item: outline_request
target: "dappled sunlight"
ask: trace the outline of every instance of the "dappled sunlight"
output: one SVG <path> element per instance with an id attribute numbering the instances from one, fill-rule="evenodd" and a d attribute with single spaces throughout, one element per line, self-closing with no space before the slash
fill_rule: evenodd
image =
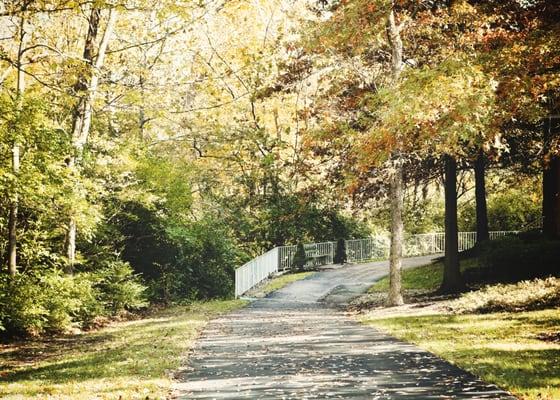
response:
<path id="1" fill-rule="evenodd" d="M 413 345 L 398 341 L 377 330 L 358 324 L 345 313 L 313 303 L 282 301 L 264 299 L 253 302 L 248 308 L 213 321 L 206 329 L 187 365 L 178 375 L 178 380 L 174 387 L 175 397 L 183 399 L 214 398 L 317 398 L 334 397 L 407 399 L 412 398 L 434 398 L 452 393 L 458 398 L 510 398 L 494 386 L 487 384 Z"/>
<path id="2" fill-rule="evenodd" d="M 164 396 L 170 385 L 169 372 L 178 367 L 183 356 L 192 346 L 193 340 L 210 317 L 219 311 L 241 306 L 244 302 L 212 302 L 192 307 L 196 312 L 187 307 L 170 308 L 145 319 L 116 323 L 97 332 L 57 338 L 46 342 L 29 342 L 3 348 L 1 355 L 5 372 L 0 376 L 1 398 L 15 399 L 32 397 L 42 399 L 48 396 L 58 399 L 91 399 L 94 393 L 99 399 L 133 398 L 144 399 L 148 396 Z"/>
<path id="3" fill-rule="evenodd" d="M 422 316 L 415 318 L 401 318 L 369 319 L 364 322 L 378 326 L 396 336 L 410 341 L 451 361 L 457 365 L 489 381 L 495 382 L 519 395 L 535 398 L 552 399 L 560 397 L 560 344 L 538 340 L 538 333 L 560 331 L 560 323 L 557 309 L 548 310 L 506 314 L 502 313 L 479 315 L 460 315 L 452 316 L 440 315 Z M 437 329 L 430 328 L 437 325 Z"/>
<path id="4" fill-rule="evenodd" d="M 45 396 L 51 396 L 59 400 L 92 399 L 91 398 L 93 392 L 98 399 L 113 399 L 118 398 L 119 393 L 131 393 L 136 395 L 135 398 L 144 398 L 151 393 L 160 392 L 169 386 L 169 379 L 141 379 L 133 375 L 129 376 L 123 376 L 116 380 L 109 381 L 103 378 L 93 379 L 82 379 L 67 383 L 62 384 L 46 383 L 40 380 L 24 381 L 7 385 L 2 389 L 2 398 L 17 399 L 24 395 L 30 397 L 45 398 Z"/>

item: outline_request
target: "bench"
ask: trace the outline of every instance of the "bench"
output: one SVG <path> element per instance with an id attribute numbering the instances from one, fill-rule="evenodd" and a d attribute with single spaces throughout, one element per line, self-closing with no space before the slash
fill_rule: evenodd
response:
<path id="1" fill-rule="evenodd" d="M 315 266 L 326 265 L 328 262 L 329 255 L 312 255 L 307 258 L 309 258 L 312 265 Z"/>

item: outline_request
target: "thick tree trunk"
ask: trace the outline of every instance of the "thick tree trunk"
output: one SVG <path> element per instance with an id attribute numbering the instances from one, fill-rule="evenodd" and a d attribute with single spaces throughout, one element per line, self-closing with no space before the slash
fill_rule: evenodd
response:
<path id="1" fill-rule="evenodd" d="M 545 236 L 552 239 L 556 239 L 560 238 L 560 155 L 554 154 L 549 156 L 551 150 L 551 145 L 558 136 L 560 131 L 560 117 L 549 117 L 545 122 L 544 142 L 545 152 L 547 158 L 543 164 L 543 204 L 542 208 L 543 222 L 543 232 Z"/>
<path id="2" fill-rule="evenodd" d="M 442 284 L 439 290 L 442 293 L 455 293 L 463 290 L 465 285 L 461 274 L 458 253 L 458 233 L 457 210 L 457 164 L 455 159 L 451 155 L 446 155 L 445 158 L 445 251 L 444 274 Z"/>
<path id="3" fill-rule="evenodd" d="M 17 243 L 18 245 L 17 234 L 19 199 L 17 184 L 17 178 L 19 174 L 20 166 L 20 145 L 17 137 L 14 137 L 12 147 L 12 172 L 15 177 L 16 182 L 10 203 L 8 225 L 8 273 L 14 276 L 17 272 Z M 20 110 L 23 99 L 23 95 L 25 91 L 25 73 L 23 61 L 23 56 L 26 36 L 25 27 L 25 19 L 22 17 L 20 21 L 19 32 L 19 42 L 17 58 L 17 79 L 16 83 L 17 101 L 17 106 Z"/>
<path id="4" fill-rule="evenodd" d="M 79 77 L 75 85 L 75 91 L 80 96 L 75 108 L 73 121 L 72 134 L 73 154 L 68 158 L 67 162 L 68 168 L 77 168 L 76 163 L 80 157 L 84 147 L 87 142 L 90 130 L 93 110 L 93 101 L 96 94 L 99 82 L 99 71 L 103 66 L 108 44 L 111 37 L 116 16 L 116 11 L 110 8 L 107 24 L 97 51 L 97 55 L 94 56 L 94 50 L 101 19 L 101 9 L 94 7 L 91 11 L 89 21 L 89 26 L 84 47 L 84 51 L 83 58 L 89 62 L 89 67 L 86 72 Z M 76 257 L 76 248 L 77 226 L 74 215 L 70 215 L 67 227 L 66 254 L 68 259 L 67 272 L 73 272 Z"/>
<path id="5" fill-rule="evenodd" d="M 397 150 L 394 155 L 395 167 L 396 169 L 391 178 L 390 190 L 391 202 L 391 233 L 390 256 L 390 287 L 387 301 L 387 305 L 394 306 L 403 304 L 401 281 L 402 253 L 404 239 L 403 218 L 404 201 L 403 186 L 404 186 L 402 161 L 400 151 Z M 387 35 L 388 41 L 391 46 L 392 64 L 392 84 L 395 85 L 398 83 L 403 66 L 403 45 L 400 33 L 402 26 L 397 25 L 393 9 L 391 9 L 388 16 L 387 25 Z"/>
<path id="6" fill-rule="evenodd" d="M 486 163 L 484 154 L 481 151 L 474 163 L 475 179 L 476 216 L 477 246 L 489 240 L 488 214 L 487 211 L 487 199 L 485 181 L 485 177 Z"/>
<path id="7" fill-rule="evenodd" d="M 404 234 L 403 221 L 402 217 L 404 205 L 403 184 L 403 174 L 402 167 L 399 165 L 392 177 L 390 190 L 391 202 L 391 233 L 390 256 L 390 284 L 387 305 L 392 306 L 401 305 L 404 303 L 401 290 L 401 278 L 402 254 Z"/>

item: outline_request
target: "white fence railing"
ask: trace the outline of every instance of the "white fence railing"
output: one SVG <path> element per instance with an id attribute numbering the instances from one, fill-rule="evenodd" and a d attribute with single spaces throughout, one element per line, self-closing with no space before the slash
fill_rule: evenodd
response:
<path id="1" fill-rule="evenodd" d="M 240 296 L 273 274 L 290 269 L 292 265 L 297 245 L 276 247 L 246 263 L 235 270 L 235 297 Z M 388 236 L 381 235 L 368 238 L 345 240 L 347 262 L 366 262 L 366 261 L 387 259 L 389 255 L 390 240 Z M 423 234 L 407 235 L 404 242 L 403 255 L 409 257 L 443 253 L 445 249 L 445 233 L 427 233 Z M 336 242 L 323 242 L 319 243 L 304 244 L 304 249 L 309 260 L 308 264 L 319 265 L 332 264 L 335 254 Z M 459 251 L 464 251 L 474 247 L 476 243 L 476 232 L 459 232 Z M 518 231 L 492 231 L 489 240 L 493 240 L 518 233 Z"/>
<path id="2" fill-rule="evenodd" d="M 235 296 L 238 297 L 249 290 L 262 281 L 278 271 L 279 261 L 279 248 L 277 247 L 253 259 L 235 270 Z"/>

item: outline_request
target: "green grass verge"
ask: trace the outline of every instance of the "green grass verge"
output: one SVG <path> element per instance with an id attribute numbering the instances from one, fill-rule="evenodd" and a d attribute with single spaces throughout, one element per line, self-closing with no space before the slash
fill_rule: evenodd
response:
<path id="1" fill-rule="evenodd" d="M 405 290 L 417 290 L 434 291 L 440 286 L 443 278 L 443 262 L 438 262 L 404 270 L 402 272 L 402 288 Z M 383 292 L 387 292 L 389 288 L 389 277 L 387 276 L 376 282 L 368 291 L 369 293 Z M 477 266 L 477 260 L 474 259 L 461 260 L 461 269 L 463 270 Z"/>
<path id="2" fill-rule="evenodd" d="M 306 271 L 308 272 L 287 273 L 271 279 L 262 286 L 256 288 L 248 293 L 248 296 L 253 297 L 264 297 L 269 294 L 286 286 L 289 284 L 306 278 L 314 273 L 313 271 Z"/>
<path id="3" fill-rule="evenodd" d="M 95 332 L 44 341 L 30 342 L 0 347 L 0 398 L 5 399 L 135 399 L 157 399 L 166 398 L 171 384 L 170 373 L 178 368 L 200 331 L 211 317 L 241 307 L 247 302 L 237 301 L 214 301 L 164 309 L 145 319 L 118 323 Z"/>
<path id="4" fill-rule="evenodd" d="M 523 399 L 560 399 L 560 342 L 538 340 L 537 335 L 549 335 L 553 337 L 560 332 L 560 309 L 515 313 L 499 313 L 479 315 L 442 315 L 377 319 L 365 315 L 363 322 L 380 328 L 399 338 L 414 343 L 471 372 L 485 380 L 511 391 Z"/>

